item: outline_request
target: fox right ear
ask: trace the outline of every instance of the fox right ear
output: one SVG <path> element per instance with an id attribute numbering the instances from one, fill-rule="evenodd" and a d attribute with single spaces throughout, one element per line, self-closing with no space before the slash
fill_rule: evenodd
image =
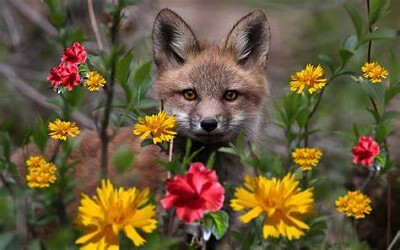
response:
<path id="1" fill-rule="evenodd" d="M 270 41 L 270 28 L 266 17 L 263 11 L 259 10 L 255 10 L 238 21 L 229 34 L 225 42 L 225 51 L 233 55 L 237 63 L 245 68 L 254 65 L 265 67 L 268 57 Z"/>
<path id="2" fill-rule="evenodd" d="M 198 42 L 193 32 L 183 19 L 174 12 L 169 9 L 164 9 L 159 12 L 154 23 L 152 35 L 153 43 L 153 49 L 155 64 L 160 68 L 164 68 L 170 66 L 175 67 L 185 63 L 190 55 L 199 52 L 199 47 Z"/>

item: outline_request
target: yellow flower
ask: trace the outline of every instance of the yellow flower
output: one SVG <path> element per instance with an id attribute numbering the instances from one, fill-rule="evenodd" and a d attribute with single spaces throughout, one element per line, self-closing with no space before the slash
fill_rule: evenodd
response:
<path id="1" fill-rule="evenodd" d="M 322 151 L 318 148 L 298 148 L 293 152 L 292 153 L 292 157 L 294 161 L 294 163 L 298 165 L 302 171 L 306 171 L 310 170 L 318 164 L 320 159 L 322 155 Z"/>
<path id="2" fill-rule="evenodd" d="M 28 168 L 28 172 L 26 176 L 27 184 L 29 188 L 42 188 L 49 187 L 50 183 L 54 183 L 57 178 L 55 174 L 57 170 L 56 166 L 52 163 L 47 162 L 42 156 L 32 156 L 26 160 L 26 164 Z"/>
<path id="3" fill-rule="evenodd" d="M 142 140 L 151 135 L 154 144 L 156 144 L 165 141 L 169 141 L 173 139 L 176 133 L 177 132 L 173 131 L 176 127 L 176 121 L 175 116 L 168 116 L 163 110 L 156 115 L 147 116 L 143 117 L 139 117 L 138 122 L 134 127 L 133 130 L 134 135 L 139 136 Z"/>
<path id="4" fill-rule="evenodd" d="M 281 235 L 291 240 L 300 238 L 304 235 L 303 231 L 309 229 L 309 226 L 301 220 L 301 216 L 309 215 L 313 210 L 313 197 L 312 188 L 302 191 L 299 189 L 299 182 L 295 180 L 295 175 L 290 173 L 281 180 L 277 180 L 276 178 L 268 179 L 262 176 L 254 178 L 246 175 L 244 187 L 236 188 L 234 196 L 230 203 L 231 207 L 236 211 L 251 209 L 239 218 L 242 222 L 247 223 L 255 218 L 265 214 L 263 233 L 263 238 L 273 237 L 277 238 Z"/>
<path id="5" fill-rule="evenodd" d="M 39 167 L 47 162 L 46 161 L 42 156 L 32 156 L 26 160 L 26 164 L 28 167 L 28 169 L 31 169 Z"/>
<path id="6" fill-rule="evenodd" d="M 308 64 L 305 69 L 304 69 L 299 72 L 294 73 L 296 74 L 291 75 L 290 88 L 291 91 L 296 92 L 299 94 L 303 93 L 305 86 L 308 90 L 310 94 L 311 94 L 316 91 L 323 88 L 326 84 L 327 83 L 327 79 L 323 78 L 324 73 L 323 68 L 319 65 L 318 64 L 315 68 L 312 64 Z"/>
<path id="7" fill-rule="evenodd" d="M 373 83 L 378 83 L 382 81 L 382 78 L 387 78 L 388 74 L 388 71 L 382 67 L 382 66 L 375 62 L 371 63 L 366 62 L 362 68 L 363 76 L 368 79 Z"/>
<path id="8" fill-rule="evenodd" d="M 67 136 L 76 137 L 80 132 L 79 128 L 76 126 L 75 122 L 70 122 L 62 121 L 59 119 L 54 120 L 56 121 L 48 123 L 48 128 L 50 132 L 50 137 L 57 140 L 66 140 Z"/>
<path id="9" fill-rule="evenodd" d="M 357 190 L 358 191 L 350 191 L 344 196 L 338 198 L 335 202 L 335 204 L 337 208 L 337 210 L 343 213 L 347 216 L 349 217 L 353 217 L 356 219 L 365 218 L 365 214 L 369 214 L 372 210 L 371 206 L 370 205 L 371 201 L 369 197 L 366 195 Z"/>
<path id="10" fill-rule="evenodd" d="M 95 71 L 90 71 L 88 75 L 88 79 L 84 83 L 86 87 L 87 87 L 89 91 L 99 91 L 106 83 L 106 81 L 102 75 Z"/>
<path id="11" fill-rule="evenodd" d="M 85 245 L 80 249 L 119 249 L 119 232 L 123 231 L 128 238 L 132 240 L 135 246 L 140 246 L 144 244 L 145 240 L 137 231 L 138 228 L 147 233 L 151 233 L 156 229 L 157 221 L 153 218 L 155 215 L 155 206 L 147 204 L 149 197 L 149 189 L 147 188 L 141 191 L 135 188 L 126 189 L 122 188 L 114 188 L 110 181 L 102 180 L 100 188 L 97 188 L 97 195 L 91 198 L 83 193 L 76 220 L 77 226 L 87 231 L 86 234 L 76 240 L 76 244 L 80 244 Z"/>

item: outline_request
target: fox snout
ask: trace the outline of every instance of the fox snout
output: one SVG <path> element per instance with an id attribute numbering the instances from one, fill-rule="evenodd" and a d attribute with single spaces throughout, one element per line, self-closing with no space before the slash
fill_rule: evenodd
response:
<path id="1" fill-rule="evenodd" d="M 225 122 L 223 120 L 224 118 L 221 112 L 223 109 L 222 105 L 215 100 L 211 97 L 204 100 L 200 100 L 196 105 L 195 110 L 194 128 L 194 132 L 199 134 L 210 133 L 214 133 L 219 132 L 217 131 L 221 129 L 221 125 Z"/>
<path id="2" fill-rule="evenodd" d="M 217 128 L 218 126 L 218 122 L 215 118 L 209 117 L 207 117 L 201 121 L 200 124 L 201 128 L 205 131 L 207 132 L 211 132 Z"/>

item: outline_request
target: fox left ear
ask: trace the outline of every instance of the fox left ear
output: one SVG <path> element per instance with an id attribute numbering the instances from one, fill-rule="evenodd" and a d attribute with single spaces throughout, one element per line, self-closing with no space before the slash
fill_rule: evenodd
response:
<path id="1" fill-rule="evenodd" d="M 183 19 L 174 12 L 168 9 L 162 9 L 159 13 L 154 22 L 152 37 L 153 41 L 153 52 L 156 65 L 160 68 L 176 67 L 185 63 L 190 55 L 196 54 L 199 50 L 198 42 L 193 32 Z"/>
<path id="2" fill-rule="evenodd" d="M 254 65 L 265 66 L 268 58 L 270 39 L 270 28 L 266 16 L 262 10 L 255 10 L 244 17 L 236 23 L 230 32 L 225 42 L 224 51 L 233 55 L 238 64 L 246 68 Z"/>

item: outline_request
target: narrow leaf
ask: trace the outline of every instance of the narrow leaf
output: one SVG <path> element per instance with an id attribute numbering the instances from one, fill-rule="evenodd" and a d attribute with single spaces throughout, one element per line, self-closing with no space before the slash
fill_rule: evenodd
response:
<path id="1" fill-rule="evenodd" d="M 361 17 L 355 9 L 355 8 L 347 4 L 344 5 L 346 6 L 344 6 L 352 21 L 357 34 L 358 39 L 361 40 L 362 37 L 364 32 L 363 21 Z"/>

